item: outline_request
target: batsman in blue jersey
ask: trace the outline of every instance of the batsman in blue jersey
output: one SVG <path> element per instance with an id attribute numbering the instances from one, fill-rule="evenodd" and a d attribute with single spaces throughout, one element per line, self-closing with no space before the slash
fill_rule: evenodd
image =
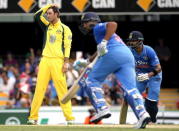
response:
<path id="1" fill-rule="evenodd" d="M 151 118 L 151 120 L 154 124 L 156 122 L 156 118 L 158 111 L 158 104 L 160 89 L 162 78 L 161 66 L 158 58 L 155 52 L 152 47 L 143 44 L 144 38 L 142 33 L 138 31 L 133 31 L 129 34 L 129 38 L 127 44 L 127 45 L 131 47 L 131 50 L 135 58 L 136 66 L 136 81 L 137 87 L 141 93 L 144 92 L 148 87 L 148 94 L 146 99 L 145 100 L 145 105 L 146 109 L 149 114 Z"/>
<path id="2" fill-rule="evenodd" d="M 111 116 L 110 110 L 109 109 L 104 98 L 102 89 L 101 84 L 109 74 L 114 73 L 117 79 L 121 84 L 121 86 L 124 92 L 124 96 L 127 101 L 135 113 L 135 114 L 139 121 L 136 126 L 136 128 L 145 128 L 151 118 L 145 109 L 141 94 L 136 87 L 135 61 L 133 54 L 130 50 L 124 43 L 119 36 L 115 33 L 117 28 L 117 22 L 109 22 L 101 23 L 99 16 L 91 12 L 89 12 L 82 15 L 81 22 L 80 30 L 84 33 L 91 33 L 94 35 L 97 45 L 97 50 L 99 58 L 89 74 L 86 80 L 86 84 L 85 89 L 89 97 L 92 104 L 98 113 L 93 118 L 90 122 L 96 122 L 104 118 L 107 118 Z"/>

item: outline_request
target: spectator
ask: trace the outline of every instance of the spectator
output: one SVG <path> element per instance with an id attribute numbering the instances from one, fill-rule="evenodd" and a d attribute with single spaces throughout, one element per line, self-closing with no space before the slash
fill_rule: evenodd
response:
<path id="1" fill-rule="evenodd" d="M 104 97 L 107 103 L 110 105 L 112 104 L 111 97 L 111 95 L 109 94 L 111 94 L 109 85 L 108 84 L 104 84 L 103 83 L 102 88 L 104 92 Z"/>
<path id="2" fill-rule="evenodd" d="M 166 44 L 165 46 L 164 39 L 160 38 L 158 40 L 158 44 L 154 47 L 156 48 L 154 48 L 159 58 L 163 72 L 162 76 L 163 75 L 162 87 L 169 88 L 169 87 L 171 84 L 170 76 L 171 68 L 170 64 L 171 52 L 168 46 Z"/>
<path id="3" fill-rule="evenodd" d="M 15 82 L 16 81 L 14 77 L 8 77 L 8 72 L 4 70 L 1 70 L 0 75 L 0 82 L 1 80 L 0 85 L 0 95 L 1 101 L 0 108 L 7 108 L 8 106 L 9 101 L 10 97 L 10 92 L 13 90 Z"/>
<path id="4" fill-rule="evenodd" d="M 10 95 L 10 91 L 14 88 L 14 86 L 16 79 L 13 77 L 8 77 L 8 72 L 4 70 L 3 70 L 0 75 L 0 77 L 2 80 L 1 79 L 2 82 L 0 84 L 0 91 L 5 93 L 9 96 Z"/>
<path id="5" fill-rule="evenodd" d="M 29 60 L 30 59 L 26 59 L 25 63 L 21 66 L 21 72 L 25 72 L 23 73 L 29 74 L 33 71 L 32 66 Z"/>
<path id="6" fill-rule="evenodd" d="M 169 60 L 171 56 L 171 52 L 168 46 L 165 45 L 164 40 L 165 39 L 159 38 L 158 41 L 158 45 L 156 45 L 155 49 L 160 60 L 161 61 L 165 61 L 165 62 L 169 61 Z"/>
<path id="7" fill-rule="evenodd" d="M 38 64 L 39 64 L 42 52 L 39 48 L 36 52 L 34 61 L 33 65 L 32 65 L 34 69 L 35 69 Z"/>
<path id="8" fill-rule="evenodd" d="M 16 66 L 18 64 L 16 59 L 14 59 L 12 53 L 8 52 L 7 55 L 7 57 L 4 63 L 4 65 L 9 66 L 13 65 Z"/>
<path id="9" fill-rule="evenodd" d="M 116 105 L 120 105 L 122 102 L 123 97 L 123 93 L 120 87 L 118 86 L 120 85 L 115 84 L 117 85 L 114 85 L 111 89 L 111 93 L 110 91 L 111 98 L 113 103 L 111 104 Z"/>

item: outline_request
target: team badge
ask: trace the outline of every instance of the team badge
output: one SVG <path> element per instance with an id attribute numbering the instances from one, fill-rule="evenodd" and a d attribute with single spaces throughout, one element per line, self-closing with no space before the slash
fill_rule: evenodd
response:
<path id="1" fill-rule="evenodd" d="M 132 35 L 134 34 L 130 33 L 129 35 L 129 39 L 132 39 Z"/>
<path id="2" fill-rule="evenodd" d="M 61 30 L 59 29 L 55 32 L 59 34 L 61 33 Z"/>
<path id="3" fill-rule="evenodd" d="M 50 43 L 54 43 L 56 40 L 56 36 L 54 35 L 50 35 L 50 41 L 49 39 Z"/>

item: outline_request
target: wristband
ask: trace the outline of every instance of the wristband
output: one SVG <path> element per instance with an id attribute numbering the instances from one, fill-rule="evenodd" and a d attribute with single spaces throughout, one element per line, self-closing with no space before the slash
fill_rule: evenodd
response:
<path id="1" fill-rule="evenodd" d="M 104 39 L 100 42 L 103 43 L 107 44 L 108 42 L 109 41 Z"/>
<path id="2" fill-rule="evenodd" d="M 152 72 L 154 73 L 154 77 L 155 76 L 159 73 L 154 69 Z"/>

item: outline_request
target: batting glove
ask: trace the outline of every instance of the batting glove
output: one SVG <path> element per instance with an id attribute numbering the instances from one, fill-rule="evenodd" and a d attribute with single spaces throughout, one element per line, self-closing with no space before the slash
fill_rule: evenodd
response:
<path id="1" fill-rule="evenodd" d="M 99 56 L 103 56 L 104 55 L 108 52 L 107 47 L 107 45 L 108 41 L 104 39 L 103 39 L 101 43 L 97 45 L 97 51 Z"/>
<path id="2" fill-rule="evenodd" d="M 142 73 L 137 75 L 137 80 L 140 82 L 147 80 L 149 80 L 149 78 L 148 73 Z"/>
<path id="3" fill-rule="evenodd" d="M 80 60 L 76 60 L 73 65 L 73 68 L 76 70 L 80 70 L 81 68 L 85 68 L 89 63 L 88 59 L 78 59 Z"/>

